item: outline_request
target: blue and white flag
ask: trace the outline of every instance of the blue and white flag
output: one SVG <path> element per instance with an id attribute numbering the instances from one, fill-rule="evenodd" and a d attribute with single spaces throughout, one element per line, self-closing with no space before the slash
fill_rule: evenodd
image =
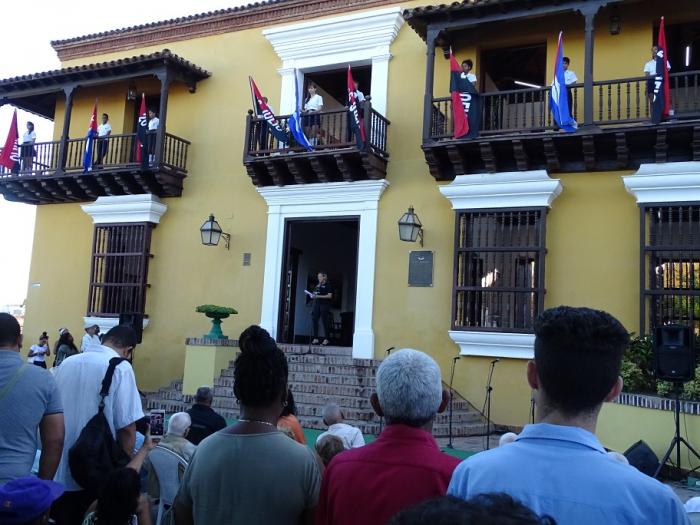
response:
<path id="1" fill-rule="evenodd" d="M 300 113 L 298 78 L 295 70 L 295 109 L 293 113 L 289 118 L 289 126 L 292 134 L 296 142 L 308 151 L 314 151 L 308 139 L 305 135 L 303 129 L 302 118 Z"/>
<path id="2" fill-rule="evenodd" d="M 93 154 L 95 138 L 98 134 L 97 129 L 97 101 L 94 106 L 86 139 L 86 144 L 83 163 L 83 173 L 86 173 L 92 169 L 93 159 Z"/>
<path id="3" fill-rule="evenodd" d="M 554 77 L 551 85 L 550 96 L 550 110 L 556 124 L 563 130 L 567 132 L 576 132 L 578 125 L 572 115 L 569 106 L 569 102 L 563 66 L 563 45 L 562 32 L 560 32 L 555 60 Z"/>

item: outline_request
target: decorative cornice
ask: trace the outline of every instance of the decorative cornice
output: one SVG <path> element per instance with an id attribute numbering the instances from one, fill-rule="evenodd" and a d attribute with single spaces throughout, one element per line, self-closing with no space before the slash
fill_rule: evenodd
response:
<path id="1" fill-rule="evenodd" d="M 466 331 L 449 331 L 449 336 L 460 348 L 460 355 L 467 356 L 481 356 L 518 359 L 532 359 L 534 355 L 534 334 L 490 332 Z"/>
<path id="2" fill-rule="evenodd" d="M 345 203 L 372 203 L 376 205 L 382 193 L 390 185 L 386 179 L 374 181 L 337 182 L 330 183 L 304 184 L 280 187 L 274 186 L 260 187 L 256 189 L 270 207 L 281 206 L 317 205 L 319 204 L 330 205 Z"/>
<path id="3" fill-rule="evenodd" d="M 438 187 L 442 194 L 451 201 L 454 210 L 473 209 L 506 208 L 523 207 L 550 207 L 555 198 L 562 192 L 563 187 L 558 179 L 551 179 L 545 170 L 536 170 L 521 172 L 509 172 L 490 174 L 462 175 L 457 177 L 450 184 Z"/>
<path id="4" fill-rule="evenodd" d="M 167 211 L 167 206 L 157 197 L 151 194 L 142 194 L 140 195 L 132 195 L 100 197 L 93 203 L 81 206 L 84 212 L 92 217 L 94 224 L 148 223 L 159 224 L 161 216 Z"/>
<path id="5" fill-rule="evenodd" d="M 638 204 L 674 202 L 689 202 L 700 201 L 700 162 L 692 161 L 690 162 L 679 162 L 652 164 L 643 164 L 634 175 L 622 177 L 626 190 L 634 196 Z"/>
<path id="6" fill-rule="evenodd" d="M 52 46 L 61 61 L 70 60 L 95 55 L 162 44 L 276 24 L 282 22 L 301 20 L 373 7 L 390 5 L 395 2 L 383 0 L 278 0 L 173 19 L 52 42 Z"/>

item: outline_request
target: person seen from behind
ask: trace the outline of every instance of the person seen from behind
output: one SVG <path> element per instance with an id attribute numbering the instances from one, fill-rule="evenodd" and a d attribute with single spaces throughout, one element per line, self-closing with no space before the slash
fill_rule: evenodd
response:
<path id="1" fill-rule="evenodd" d="M 278 420 L 277 425 L 278 429 L 283 430 L 288 429 L 289 433 L 293 436 L 294 440 L 301 444 L 306 444 L 306 440 L 300 423 L 297 417 L 297 410 L 292 391 L 288 388 L 286 403 Z"/>
<path id="2" fill-rule="evenodd" d="M 44 331 L 39 338 L 38 344 L 31 346 L 28 355 L 28 362 L 45 369 L 47 368 L 46 361 L 46 357 L 50 357 L 51 354 L 49 345 L 47 332 Z"/>
<path id="3" fill-rule="evenodd" d="M 211 408 L 213 397 L 213 389 L 206 385 L 198 388 L 195 395 L 195 402 L 187 412 L 191 419 L 191 426 L 189 432 L 186 437 L 192 444 L 197 445 L 204 439 L 210 435 L 226 427 L 226 423 L 225 419 Z"/>
<path id="4" fill-rule="evenodd" d="M 344 422 L 344 413 L 338 405 L 334 403 L 328 403 L 323 410 L 323 423 L 328 426 L 328 430 L 317 437 L 317 445 L 326 435 L 334 435 L 340 438 L 345 449 L 355 448 L 360 447 L 365 445 L 365 441 L 361 430 Z"/>
<path id="5" fill-rule="evenodd" d="M 54 363 L 54 367 L 58 367 L 67 358 L 78 354 L 79 351 L 74 342 L 74 339 L 72 335 L 67 329 L 63 329 L 56 344 L 56 355 Z"/>

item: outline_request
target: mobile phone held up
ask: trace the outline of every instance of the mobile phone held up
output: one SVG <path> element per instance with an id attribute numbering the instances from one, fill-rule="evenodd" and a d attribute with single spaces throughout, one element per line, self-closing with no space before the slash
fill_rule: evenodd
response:
<path id="1" fill-rule="evenodd" d="M 150 434 L 152 438 L 162 438 L 164 434 L 165 412 L 164 410 L 151 410 L 149 416 Z"/>

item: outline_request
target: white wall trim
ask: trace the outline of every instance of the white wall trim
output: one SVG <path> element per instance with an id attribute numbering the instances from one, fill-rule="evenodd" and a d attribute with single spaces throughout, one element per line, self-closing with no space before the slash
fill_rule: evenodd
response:
<path id="1" fill-rule="evenodd" d="M 85 325 L 90 324 L 99 326 L 101 334 L 106 334 L 110 329 L 119 324 L 119 318 L 111 317 L 83 317 Z M 149 322 L 148 318 L 143 318 L 143 330 L 148 326 Z"/>
<path id="2" fill-rule="evenodd" d="M 450 338 L 460 347 L 460 355 L 469 356 L 481 356 L 518 359 L 533 359 L 535 334 L 488 332 L 464 331 L 449 331 Z"/>
<path id="3" fill-rule="evenodd" d="M 622 177 L 626 190 L 635 197 L 638 204 L 672 202 L 689 202 L 700 201 L 700 162 L 695 161 L 677 162 L 653 164 L 643 164 L 634 175 Z"/>
<path id="4" fill-rule="evenodd" d="M 161 216 L 167 211 L 167 206 L 157 197 L 151 194 L 143 194 L 139 195 L 132 195 L 99 197 L 95 202 L 81 206 L 84 212 L 92 217 L 94 224 L 151 222 L 150 223 L 159 224 Z"/>
<path id="5" fill-rule="evenodd" d="M 370 359 L 374 357 L 373 308 L 377 228 L 377 213 L 379 199 L 389 184 L 386 180 L 370 181 L 341 182 L 287 186 L 282 188 L 273 186 L 257 188 L 268 205 L 268 220 L 261 319 L 260 324 L 276 339 L 277 333 L 284 245 L 285 221 L 292 218 L 334 217 L 342 216 L 359 217 L 358 275 L 355 311 L 355 322 L 352 354 L 354 358 Z"/>
<path id="6" fill-rule="evenodd" d="M 295 104 L 294 83 L 294 69 L 309 72 L 333 66 L 362 65 L 372 65 L 372 84 L 370 88 L 373 107 L 383 115 L 387 115 L 388 63 L 390 56 L 390 46 L 404 22 L 401 7 L 391 7 L 278 27 L 263 30 L 263 34 L 271 44 L 283 63 L 282 68 L 278 70 L 282 78 L 280 114 L 292 113 Z"/>
<path id="7" fill-rule="evenodd" d="M 553 201 L 563 190 L 560 180 L 550 178 L 545 170 L 535 170 L 533 171 L 493 173 L 457 176 L 453 182 L 439 187 L 440 191 L 452 204 L 454 210 L 497 208 L 526 207 L 550 207 Z"/>

